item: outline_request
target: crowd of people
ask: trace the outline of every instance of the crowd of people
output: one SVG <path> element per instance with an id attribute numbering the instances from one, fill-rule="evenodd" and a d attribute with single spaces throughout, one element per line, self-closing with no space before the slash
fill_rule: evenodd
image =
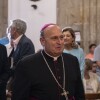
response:
<path id="1" fill-rule="evenodd" d="M 85 93 L 96 93 L 100 92 L 100 45 L 97 46 L 96 44 L 90 44 L 89 48 L 89 52 L 86 56 L 84 52 L 84 51 L 80 46 L 75 40 L 76 36 L 75 35 L 75 31 L 70 27 L 64 27 L 62 30 L 57 24 L 51 23 L 45 25 L 41 28 L 40 33 L 40 42 L 43 48 L 44 49 L 41 49 L 37 52 L 35 52 L 35 48 L 33 43 L 32 42 L 25 34 L 27 27 L 27 26 L 26 22 L 20 19 L 16 19 L 11 22 L 11 23 L 7 28 L 7 37 L 0 39 L 0 93 L 0 100 L 85 100 Z"/>

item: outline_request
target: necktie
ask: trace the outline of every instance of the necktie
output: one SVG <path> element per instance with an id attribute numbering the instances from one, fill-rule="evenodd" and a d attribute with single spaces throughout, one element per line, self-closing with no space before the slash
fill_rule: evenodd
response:
<path id="1" fill-rule="evenodd" d="M 14 49 L 15 48 L 13 48 L 9 56 L 10 57 L 8 58 L 13 57 Z"/>
<path id="2" fill-rule="evenodd" d="M 13 67 L 13 63 L 14 61 L 13 60 L 14 48 L 13 48 L 8 58 L 10 67 L 11 69 Z"/>

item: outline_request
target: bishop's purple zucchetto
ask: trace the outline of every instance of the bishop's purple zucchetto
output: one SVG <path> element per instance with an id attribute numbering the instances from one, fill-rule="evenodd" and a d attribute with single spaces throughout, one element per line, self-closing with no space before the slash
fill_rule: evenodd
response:
<path id="1" fill-rule="evenodd" d="M 42 37 L 43 34 L 43 31 L 48 27 L 52 25 L 57 25 L 53 23 L 49 23 L 47 24 L 46 24 L 42 27 L 40 32 Z"/>
<path id="2" fill-rule="evenodd" d="M 52 25 L 57 25 L 53 23 L 48 23 L 50 24 L 45 24 L 41 29 L 41 31 L 43 31 L 48 27 Z"/>

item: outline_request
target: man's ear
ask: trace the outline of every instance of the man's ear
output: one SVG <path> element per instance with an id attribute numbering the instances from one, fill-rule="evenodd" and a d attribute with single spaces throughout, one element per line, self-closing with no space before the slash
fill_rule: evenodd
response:
<path id="1" fill-rule="evenodd" d="M 42 36 L 40 39 L 40 42 L 43 47 L 45 44 L 45 40 Z"/>
<path id="2" fill-rule="evenodd" d="M 16 32 L 17 29 L 14 27 L 12 28 L 13 32 Z"/>

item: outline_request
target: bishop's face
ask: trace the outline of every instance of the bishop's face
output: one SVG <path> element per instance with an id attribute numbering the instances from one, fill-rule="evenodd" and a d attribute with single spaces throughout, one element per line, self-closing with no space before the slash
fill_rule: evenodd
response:
<path id="1" fill-rule="evenodd" d="M 45 36 L 40 39 L 41 40 L 41 44 L 43 45 L 45 51 L 50 55 L 55 57 L 61 55 L 62 51 L 63 53 L 64 45 L 64 40 L 63 35 L 60 28 L 57 26 L 51 26 L 53 27 L 49 27 L 45 32 L 44 35 Z"/>

